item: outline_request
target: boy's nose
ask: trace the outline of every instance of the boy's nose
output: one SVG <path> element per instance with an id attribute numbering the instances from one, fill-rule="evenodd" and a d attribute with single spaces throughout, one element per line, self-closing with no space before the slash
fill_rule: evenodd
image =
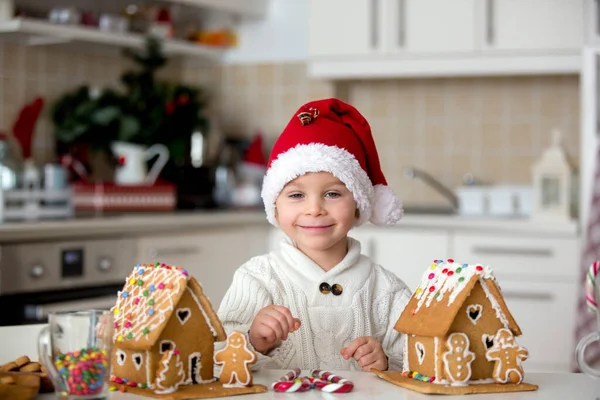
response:
<path id="1" fill-rule="evenodd" d="M 324 209 L 322 200 L 320 199 L 312 199 L 307 202 L 306 213 L 308 215 L 320 215 L 324 213 Z"/>

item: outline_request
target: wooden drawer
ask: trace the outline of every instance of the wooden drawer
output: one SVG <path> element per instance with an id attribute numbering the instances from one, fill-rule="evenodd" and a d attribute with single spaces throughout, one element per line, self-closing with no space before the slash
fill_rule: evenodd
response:
<path id="1" fill-rule="evenodd" d="M 516 280 L 531 279 L 535 281 L 556 280 L 576 282 L 579 276 L 579 240 L 575 238 L 542 238 L 499 235 L 474 234 L 458 233 L 453 236 L 453 252 L 452 256 L 456 261 L 465 263 L 489 265 L 500 280 Z"/>
<path id="2" fill-rule="evenodd" d="M 516 340 L 529 350 L 529 358 L 524 364 L 525 372 L 570 372 L 571 362 L 574 349 L 574 332 L 577 291 L 577 283 L 538 283 L 525 281 L 521 282 L 500 282 L 501 291 L 509 309 L 524 334 Z"/>
<path id="3" fill-rule="evenodd" d="M 138 239 L 138 263 L 152 263 L 157 262 L 184 267 L 202 285 L 214 308 L 218 307 L 224 295 L 231 283 L 233 275 L 236 269 L 251 258 L 267 252 L 267 233 L 268 227 L 244 227 L 229 229 L 219 229 L 202 232 L 142 237 Z"/>

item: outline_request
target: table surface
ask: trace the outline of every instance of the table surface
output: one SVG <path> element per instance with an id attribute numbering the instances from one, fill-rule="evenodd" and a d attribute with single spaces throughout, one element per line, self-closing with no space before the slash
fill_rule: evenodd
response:
<path id="1" fill-rule="evenodd" d="M 363 399 L 415 400 L 431 399 L 431 396 L 414 392 L 397 386 L 387 382 L 370 373 L 351 371 L 331 372 L 353 381 L 355 385 L 353 392 L 342 394 L 328 394 L 316 390 L 300 393 L 276 393 L 270 388 L 270 384 L 289 372 L 281 370 L 263 370 L 255 373 L 254 378 L 255 382 L 269 387 L 269 391 L 267 393 L 221 397 L 221 399 L 250 400 L 281 400 L 348 399 L 346 400 Z M 540 399 L 549 400 L 562 400 L 574 398 L 589 400 L 600 400 L 600 380 L 590 378 L 582 374 L 531 373 L 526 375 L 526 382 L 539 385 L 539 390 L 532 392 L 502 393 L 496 394 L 476 394 L 468 395 L 468 399 L 463 396 L 444 396 L 439 399 L 486 400 L 499 400 L 503 399 L 516 400 L 536 400 Z M 147 398 L 130 394 L 117 392 L 110 392 L 109 400 L 133 400 Z M 38 400 L 54 400 L 57 398 L 52 394 L 39 395 Z M 303 371 L 305 375 L 309 371 Z"/>

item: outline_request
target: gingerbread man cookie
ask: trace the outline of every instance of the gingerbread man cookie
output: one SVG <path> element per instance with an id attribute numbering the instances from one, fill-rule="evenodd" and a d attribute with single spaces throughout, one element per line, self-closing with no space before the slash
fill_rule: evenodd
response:
<path id="1" fill-rule="evenodd" d="M 486 352 L 486 358 L 490 361 L 495 361 L 495 366 L 493 376 L 494 380 L 499 383 L 505 383 L 510 382 L 516 384 L 522 382 L 524 373 L 521 362 L 528 358 L 528 351 L 523 347 L 516 344 L 513 334 L 509 329 L 502 328 L 498 330 L 494 339 L 494 345 Z"/>
<path id="2" fill-rule="evenodd" d="M 448 338 L 447 343 L 448 351 L 443 355 L 445 372 L 448 378 L 452 383 L 453 386 L 466 386 L 471 376 L 471 363 L 475 358 L 475 354 L 469 351 L 470 342 L 466 334 L 458 332 L 456 333 L 452 333 Z"/>
<path id="3" fill-rule="evenodd" d="M 257 359 L 256 354 L 248 348 L 247 343 L 246 336 L 242 333 L 238 331 L 234 331 L 227 337 L 227 344 L 225 348 L 215 353 L 214 358 L 215 363 L 223 365 L 219 378 L 222 383 L 223 387 L 243 387 L 252 385 L 252 376 L 250 372 L 249 365 L 254 364 Z"/>

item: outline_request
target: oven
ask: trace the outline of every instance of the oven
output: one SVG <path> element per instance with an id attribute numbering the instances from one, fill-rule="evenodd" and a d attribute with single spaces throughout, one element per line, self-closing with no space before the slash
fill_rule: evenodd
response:
<path id="1" fill-rule="evenodd" d="M 0 326 L 34 324 L 47 322 L 48 314 L 53 312 L 92 309 L 109 309 L 116 304 L 118 290 L 122 289 L 126 278 L 134 266 L 135 260 L 135 241 L 129 238 L 99 239 L 90 239 L 11 244 L 1 245 L 0 250 Z"/>

